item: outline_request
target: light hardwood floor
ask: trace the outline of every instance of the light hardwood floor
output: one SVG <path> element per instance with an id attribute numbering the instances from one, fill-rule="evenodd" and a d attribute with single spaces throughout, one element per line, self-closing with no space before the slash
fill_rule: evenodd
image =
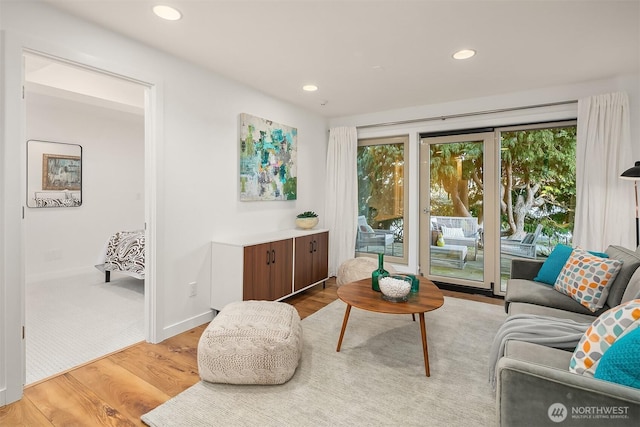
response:
<path id="1" fill-rule="evenodd" d="M 205 328 L 205 324 L 166 340 L 159 344 L 140 343 L 27 387 L 22 400 L 0 408 L 0 426 L 137 426 L 144 425 L 139 417 L 199 381 L 196 353 L 199 338 Z M 331 278 L 325 288 L 320 285 L 287 299 L 298 311 L 301 318 L 305 318 L 337 299 L 335 278 Z M 443 291 L 444 295 L 502 305 L 504 301 L 483 296 L 447 291 Z"/>

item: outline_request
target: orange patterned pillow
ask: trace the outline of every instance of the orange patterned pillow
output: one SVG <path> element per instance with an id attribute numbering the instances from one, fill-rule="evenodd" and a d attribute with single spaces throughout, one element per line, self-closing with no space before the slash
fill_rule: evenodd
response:
<path id="1" fill-rule="evenodd" d="M 609 292 L 609 286 L 615 279 L 622 266 L 622 261 L 614 259 L 603 258 L 576 247 L 572 252 L 555 282 L 554 289 L 569 296 L 593 312 L 597 311 L 604 306 Z"/>
<path id="2" fill-rule="evenodd" d="M 632 300 L 610 309 L 598 317 L 586 331 L 576 348 L 570 361 L 569 371 L 583 375 L 594 376 L 601 358 L 605 353 L 614 343 L 618 339 L 640 326 L 640 299 Z"/>

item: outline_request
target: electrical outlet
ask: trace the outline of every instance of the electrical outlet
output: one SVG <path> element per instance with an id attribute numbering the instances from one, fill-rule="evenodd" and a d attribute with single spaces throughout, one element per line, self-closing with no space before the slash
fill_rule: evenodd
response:
<path id="1" fill-rule="evenodd" d="M 189 284 L 189 296 L 192 297 L 196 296 L 197 294 L 197 282 L 192 282 L 190 283 Z"/>

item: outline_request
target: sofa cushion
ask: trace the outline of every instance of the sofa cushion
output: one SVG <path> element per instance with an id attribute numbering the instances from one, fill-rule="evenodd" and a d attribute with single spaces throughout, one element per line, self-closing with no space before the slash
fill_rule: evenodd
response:
<path id="1" fill-rule="evenodd" d="M 581 323 L 592 323 L 596 317 L 592 314 L 583 314 L 565 310 L 550 307 L 518 302 L 509 304 L 508 312 L 509 316 L 525 314 L 528 315 L 534 315 L 571 320 Z"/>
<path id="2" fill-rule="evenodd" d="M 604 353 L 596 370 L 594 377 L 600 379 L 636 388 L 640 388 L 640 327 L 617 339 L 609 349 Z"/>
<path id="3" fill-rule="evenodd" d="M 550 285 L 554 285 L 556 280 L 570 256 L 573 250 L 571 246 L 560 244 L 558 244 L 549 255 L 543 264 L 534 280 L 540 282 L 545 283 Z M 591 254 L 603 257 L 608 257 L 607 253 L 590 251 Z"/>
<path id="4" fill-rule="evenodd" d="M 622 261 L 615 259 L 608 259 L 593 255 L 579 248 L 575 248 L 572 252 L 556 281 L 554 287 L 558 291 L 564 293 L 574 299 L 593 312 L 603 307 L 606 301 L 609 291 L 609 287 L 615 279 L 622 265 Z"/>
<path id="5" fill-rule="evenodd" d="M 544 263 L 541 259 L 534 259 L 515 258 L 511 260 L 511 266 L 510 279 L 522 279 L 533 280 L 539 272 L 540 269 Z"/>
<path id="6" fill-rule="evenodd" d="M 640 326 L 640 300 L 633 300 L 611 309 L 597 318 L 587 330 L 574 351 L 569 367 L 569 371 L 575 373 L 589 376 L 593 376 L 603 355 L 615 341 L 629 332 Z"/>
<path id="7" fill-rule="evenodd" d="M 610 287 L 606 305 L 610 307 L 614 307 L 620 304 L 624 293 L 631 277 L 640 265 L 640 255 L 633 251 L 620 246 L 612 246 L 607 247 L 606 252 L 611 259 L 617 259 L 623 261 L 623 265 L 616 278 Z"/>
<path id="8" fill-rule="evenodd" d="M 554 288 L 542 283 L 524 279 L 509 279 L 507 287 L 507 293 L 505 297 L 506 303 L 520 302 L 549 307 L 570 311 L 583 314 L 596 315 L 606 311 L 609 308 L 606 306 L 594 313 L 570 297 L 555 290 Z"/>
<path id="9" fill-rule="evenodd" d="M 640 299 L 640 267 L 634 273 L 629 281 L 621 300 L 621 303 L 627 302 L 634 299 Z"/>
<path id="10" fill-rule="evenodd" d="M 443 226 L 442 227 L 442 233 L 444 238 L 463 238 L 465 237 L 464 232 L 462 228 L 454 228 Z"/>
<path id="11" fill-rule="evenodd" d="M 506 343 L 504 356 L 510 358 L 555 368 L 565 370 L 571 358 L 572 352 L 563 350 L 519 340 L 510 340 Z"/>

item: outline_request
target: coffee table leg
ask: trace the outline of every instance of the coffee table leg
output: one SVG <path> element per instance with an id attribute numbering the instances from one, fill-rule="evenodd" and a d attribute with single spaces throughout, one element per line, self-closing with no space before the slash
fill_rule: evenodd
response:
<path id="1" fill-rule="evenodd" d="M 426 333 L 426 327 L 425 322 L 424 313 L 419 313 L 420 326 L 421 332 L 422 343 L 424 359 L 426 376 L 429 377 L 430 375 L 428 356 L 427 342 Z"/>
<path id="2" fill-rule="evenodd" d="M 339 352 L 341 347 L 341 345 L 346 327 L 350 313 L 351 307 L 351 305 L 347 305 L 344 317 L 341 331 L 339 339 L 337 346 L 337 350 L 335 351 Z"/>

